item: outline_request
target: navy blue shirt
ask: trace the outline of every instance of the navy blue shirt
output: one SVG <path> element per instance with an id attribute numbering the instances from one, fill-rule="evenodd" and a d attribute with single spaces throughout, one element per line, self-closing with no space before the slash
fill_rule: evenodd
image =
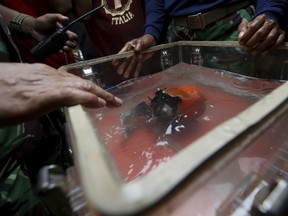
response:
<path id="1" fill-rule="evenodd" d="M 234 0 L 213 0 L 215 1 L 207 0 L 145 0 L 146 18 L 145 30 L 145 34 L 151 34 L 159 41 L 160 36 L 163 30 L 165 21 L 165 15 L 172 17 L 185 16 L 202 12 L 208 11 L 218 7 L 222 7 L 244 1 Z M 251 2 L 255 5 L 255 17 L 261 14 L 266 14 L 270 18 L 274 20 L 282 27 L 284 26 L 285 18 L 285 13 L 287 13 L 288 4 L 288 0 L 256 0 Z"/>

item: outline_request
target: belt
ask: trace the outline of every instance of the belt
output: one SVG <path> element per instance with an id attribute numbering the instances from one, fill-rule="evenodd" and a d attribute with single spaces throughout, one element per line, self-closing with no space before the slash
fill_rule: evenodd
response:
<path id="1" fill-rule="evenodd" d="M 203 29 L 208 25 L 217 21 L 247 6 L 250 4 L 250 1 L 243 1 L 238 3 L 224 7 L 217 8 L 212 10 L 205 13 L 199 13 L 192 15 L 191 15 L 184 17 L 174 17 L 173 19 L 175 24 L 193 29 Z"/>

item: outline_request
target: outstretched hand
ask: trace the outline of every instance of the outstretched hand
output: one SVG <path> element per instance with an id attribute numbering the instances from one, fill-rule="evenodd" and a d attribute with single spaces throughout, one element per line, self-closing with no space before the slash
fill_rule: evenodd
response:
<path id="1" fill-rule="evenodd" d="M 0 70 L 0 95 L 1 99 L 0 108 L 0 126 L 5 126 L 22 122 L 29 120 L 35 119 L 56 109 L 66 106 L 70 106 L 80 104 L 90 108 L 97 108 L 105 106 L 110 107 L 116 107 L 121 106 L 122 100 L 114 96 L 110 93 L 104 90 L 92 82 L 73 75 L 66 72 L 60 72 L 49 66 L 42 64 L 1 63 L 0 64 L 2 70 Z"/>
<path id="2" fill-rule="evenodd" d="M 239 25 L 238 30 L 239 34 L 238 36 L 239 44 L 244 47 L 244 50 L 251 51 L 253 55 L 265 55 L 274 49 L 278 48 L 285 40 L 285 31 L 281 30 L 277 23 L 273 20 L 269 18 L 265 15 L 261 15 L 256 17 L 253 21 L 249 22 L 243 22 Z"/>
<path id="3" fill-rule="evenodd" d="M 119 52 L 119 53 L 123 53 L 129 51 L 134 51 L 134 55 L 131 57 L 123 59 L 118 59 L 113 61 L 112 63 L 116 68 L 117 66 L 117 73 L 121 75 L 125 78 L 127 78 L 132 75 L 135 77 L 138 77 L 140 73 L 142 67 L 142 63 L 151 57 L 152 53 L 143 53 L 145 50 L 155 45 L 156 45 L 156 41 L 154 37 L 151 35 L 147 34 L 141 37 L 127 42 L 124 46 Z"/>

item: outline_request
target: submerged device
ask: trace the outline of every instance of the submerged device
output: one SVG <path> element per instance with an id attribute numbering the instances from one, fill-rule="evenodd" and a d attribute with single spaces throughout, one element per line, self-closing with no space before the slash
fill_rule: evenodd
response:
<path id="1" fill-rule="evenodd" d="M 67 25 L 62 28 L 58 29 L 47 38 L 39 42 L 36 46 L 31 49 L 31 54 L 40 60 L 44 59 L 48 56 L 52 54 L 57 53 L 65 44 L 68 39 L 69 39 L 67 33 L 66 35 L 66 31 L 74 25 L 74 24 L 82 19 L 87 16 L 103 7 L 105 5 L 100 5 L 85 14 L 74 20 Z"/>

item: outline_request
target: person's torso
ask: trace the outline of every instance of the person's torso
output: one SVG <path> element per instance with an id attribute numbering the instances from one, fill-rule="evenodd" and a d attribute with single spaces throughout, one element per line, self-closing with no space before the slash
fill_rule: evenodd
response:
<path id="1" fill-rule="evenodd" d="M 91 20 L 83 22 L 87 31 L 97 53 L 97 57 L 109 55 L 117 53 L 124 46 L 126 42 L 132 39 L 139 37 L 143 35 L 143 30 L 145 21 L 144 8 L 144 2 L 140 0 L 102 0 L 102 3 L 105 7 L 94 14 Z M 99 1 L 93 1 L 93 6 L 94 8 L 100 5 Z"/>
<path id="2" fill-rule="evenodd" d="M 171 0 L 165 0 L 165 4 L 164 6 L 165 10 L 169 15 L 173 17 L 176 16 L 185 16 L 197 13 L 202 12 L 208 11 L 215 8 L 237 3 L 242 1 L 236 0 L 229 0 L 231 1 L 223 0 L 216 0 L 212 1 L 208 0 L 197 0 L 192 2 L 191 0 L 183 0 L 179 1 Z"/>

